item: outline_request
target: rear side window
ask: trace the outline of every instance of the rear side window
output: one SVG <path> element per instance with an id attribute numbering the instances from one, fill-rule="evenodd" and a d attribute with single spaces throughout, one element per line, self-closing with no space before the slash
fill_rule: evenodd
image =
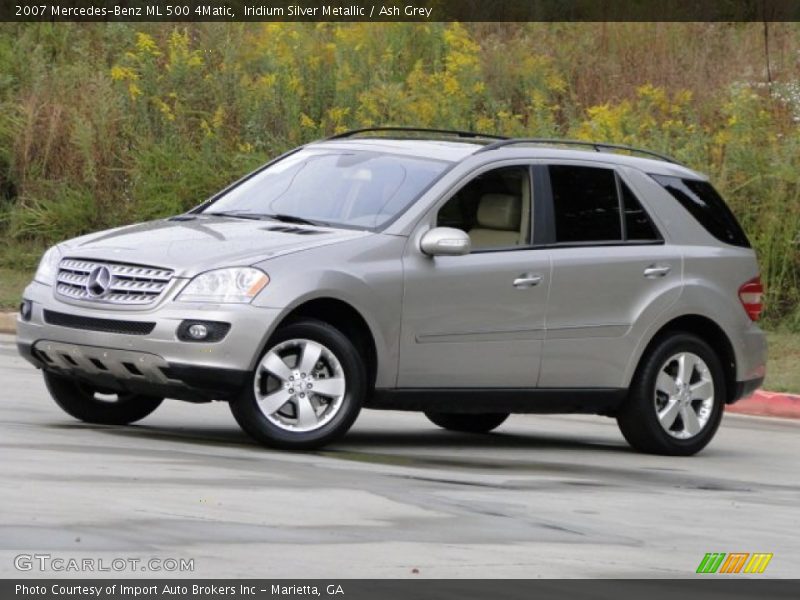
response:
<path id="1" fill-rule="evenodd" d="M 553 199 L 555 223 L 555 238 L 557 243 L 608 241 L 622 241 L 622 233 L 616 180 L 614 171 L 609 169 L 563 165 L 550 165 L 549 172 Z"/>
<path id="2" fill-rule="evenodd" d="M 634 194 L 624 182 L 620 180 L 620 187 L 624 216 L 626 239 L 630 241 L 653 241 L 660 240 L 661 238 L 654 225 Z"/>
<path id="3" fill-rule="evenodd" d="M 743 230 L 726 204 L 710 183 L 701 180 L 683 179 L 678 177 L 657 175 L 650 176 L 661 185 L 713 236 L 719 240 L 732 245 L 750 248 L 750 244 Z"/>

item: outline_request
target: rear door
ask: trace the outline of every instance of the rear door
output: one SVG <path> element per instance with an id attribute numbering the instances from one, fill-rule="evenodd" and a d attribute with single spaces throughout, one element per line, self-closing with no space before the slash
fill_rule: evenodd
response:
<path id="1" fill-rule="evenodd" d="M 547 316 L 547 331 L 544 345 L 539 386 L 549 388 L 624 388 L 624 374 L 639 337 L 650 321 L 679 297 L 682 284 L 682 257 L 676 247 L 666 244 L 663 235 L 620 171 L 593 163 L 565 162 L 542 164 L 537 171 L 543 182 L 548 209 L 547 245 L 551 252 L 553 270 Z"/>

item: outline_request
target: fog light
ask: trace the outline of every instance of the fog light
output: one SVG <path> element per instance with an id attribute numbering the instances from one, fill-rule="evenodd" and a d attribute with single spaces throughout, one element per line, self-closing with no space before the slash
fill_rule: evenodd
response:
<path id="1" fill-rule="evenodd" d="M 186 320 L 179 325 L 176 333 L 179 340 L 186 342 L 193 342 L 212 343 L 221 341 L 227 334 L 231 326 L 229 323 L 214 321 Z"/>
<path id="2" fill-rule="evenodd" d="M 32 314 L 32 302 L 29 300 L 23 300 L 20 306 L 20 315 L 23 321 L 30 321 Z"/>
<path id="3" fill-rule="evenodd" d="M 188 333 L 191 338 L 198 340 L 202 340 L 206 338 L 208 334 L 208 329 L 206 325 L 202 324 L 192 324 L 188 329 Z"/>

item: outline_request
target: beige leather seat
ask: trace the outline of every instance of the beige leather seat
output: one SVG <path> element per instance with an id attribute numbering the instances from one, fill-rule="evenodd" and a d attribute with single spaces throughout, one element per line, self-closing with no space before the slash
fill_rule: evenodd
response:
<path id="1" fill-rule="evenodd" d="M 489 193 L 481 197 L 478 206 L 476 227 L 468 231 L 474 249 L 517 246 L 527 238 L 527 234 L 522 232 L 528 229 L 521 225 L 522 209 L 521 197 L 508 194 Z"/>

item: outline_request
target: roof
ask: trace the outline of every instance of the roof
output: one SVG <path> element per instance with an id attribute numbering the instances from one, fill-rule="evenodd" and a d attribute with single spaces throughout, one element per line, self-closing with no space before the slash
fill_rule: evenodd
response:
<path id="1" fill-rule="evenodd" d="M 549 140 L 504 139 L 498 142 L 496 138 L 479 134 L 469 137 L 459 132 L 450 139 L 437 138 L 436 134 L 426 137 L 405 138 L 398 135 L 391 137 L 382 135 L 371 137 L 361 135 L 350 137 L 346 135 L 310 143 L 309 147 L 343 148 L 386 153 L 459 163 L 471 156 L 479 155 L 487 161 L 507 158 L 577 160 L 633 167 L 648 173 L 700 179 L 707 179 L 704 175 L 663 156 L 644 150 L 602 143 Z M 643 153 L 644 157 L 620 152 Z"/>
<path id="2" fill-rule="evenodd" d="M 488 151 L 481 155 L 488 156 L 495 152 L 504 158 L 514 158 L 539 160 L 576 160 L 597 163 L 604 163 L 610 166 L 620 165 L 634 168 L 649 174 L 667 175 L 686 178 L 707 180 L 707 175 L 680 164 L 657 159 L 623 154 L 615 152 L 567 149 L 555 147 L 542 147 L 508 146 L 492 151 Z"/>
<path id="3" fill-rule="evenodd" d="M 439 160 L 450 162 L 458 162 L 471 155 L 483 147 L 484 144 L 442 140 L 408 139 L 382 138 L 358 138 L 313 142 L 309 147 L 341 148 L 380 152 Z"/>

